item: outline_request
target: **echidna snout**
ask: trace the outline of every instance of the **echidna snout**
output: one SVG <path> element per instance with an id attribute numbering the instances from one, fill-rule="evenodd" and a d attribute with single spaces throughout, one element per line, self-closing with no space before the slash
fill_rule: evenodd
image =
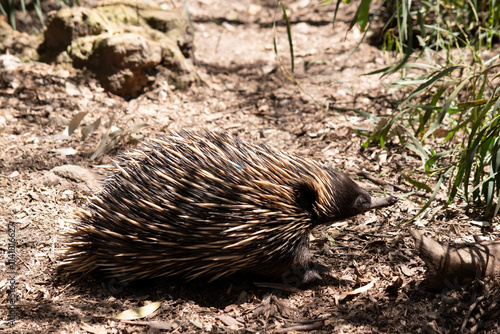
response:
<path id="1" fill-rule="evenodd" d="M 393 196 L 376 198 L 372 197 L 366 190 L 362 188 L 346 175 L 335 170 L 329 169 L 331 175 L 332 183 L 322 183 L 317 188 L 326 188 L 322 195 L 318 195 L 315 199 L 318 203 L 319 209 L 318 208 L 319 215 L 318 224 L 324 224 L 335 221 L 342 220 L 355 216 L 364 212 L 389 206 L 394 204 L 399 200 Z"/>
<path id="2" fill-rule="evenodd" d="M 393 196 L 375 198 L 369 195 L 367 191 L 361 188 L 360 187 L 358 197 L 353 201 L 352 206 L 352 216 L 371 210 L 382 208 L 395 204 L 398 200 L 398 198 Z"/>
<path id="3" fill-rule="evenodd" d="M 69 235 L 68 250 L 62 267 L 72 273 L 90 272 L 98 269 L 108 276 L 131 280 L 164 276 L 178 276 L 190 279 L 201 277 L 215 279 L 237 273 L 247 273 L 278 277 L 291 270 L 304 272 L 305 281 L 313 274 L 308 235 L 313 226 L 351 217 L 364 211 L 395 204 L 395 197 L 375 199 L 344 174 L 321 165 L 314 161 L 266 146 L 245 142 L 223 133 L 209 132 L 200 133 L 184 131 L 170 134 L 144 142 L 139 148 L 120 156 L 111 174 L 104 183 L 102 191 L 89 198 L 87 207 L 79 212 L 79 218 Z"/>

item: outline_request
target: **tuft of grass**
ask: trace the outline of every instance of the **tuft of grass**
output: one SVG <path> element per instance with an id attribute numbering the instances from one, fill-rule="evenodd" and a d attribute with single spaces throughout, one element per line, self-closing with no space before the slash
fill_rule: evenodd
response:
<path id="1" fill-rule="evenodd" d="M 148 126 L 146 123 L 138 123 L 128 127 L 121 128 L 114 125 L 115 119 L 115 114 L 111 114 L 108 125 L 101 135 L 100 141 L 96 148 L 91 152 L 85 154 L 89 156 L 90 160 L 94 160 L 115 148 L 128 143 L 136 143 L 143 139 L 144 136 L 138 132 L 142 129 Z M 89 112 L 80 112 L 73 116 L 63 133 L 66 135 L 72 135 L 79 126 L 88 113 Z M 98 130 L 101 124 L 101 118 L 99 118 L 92 123 L 85 126 L 81 129 L 82 140 L 86 140 L 88 136 Z"/>
<path id="2" fill-rule="evenodd" d="M 286 67 L 284 62 L 279 53 L 278 48 L 278 39 L 276 25 L 276 18 L 274 21 L 273 26 L 274 36 L 273 40 L 273 44 L 275 55 L 280 67 L 281 71 L 286 75 L 287 79 L 295 83 L 300 90 L 311 98 L 316 106 L 320 109 L 324 109 L 322 107 L 310 93 L 304 89 L 293 73 L 295 65 L 293 45 L 293 40 L 291 30 L 291 23 L 286 11 L 286 8 L 282 1 L 278 1 L 278 4 L 282 10 L 286 25 L 290 56 L 291 60 L 291 70 L 289 71 Z"/>
<path id="3" fill-rule="evenodd" d="M 0 13 L 8 18 L 7 20 L 12 28 L 16 31 L 16 11 L 20 10 L 22 13 L 26 13 L 26 5 L 25 0 L 20 0 L 17 8 L 14 0 L 6 0 L 4 5 L 0 4 Z M 44 19 L 44 13 L 43 13 L 40 0 L 34 0 L 33 5 L 38 19 L 43 27 L 45 26 Z M 57 3 L 60 9 L 63 5 L 63 3 L 68 7 L 80 6 L 79 0 L 58 0 Z"/>
<path id="4" fill-rule="evenodd" d="M 14 0 L 6 0 L 5 5 L 2 5 L 2 3 L 0 3 L 0 11 L 3 15 L 7 17 L 8 22 L 15 31 L 16 27 L 16 21 L 15 14 L 16 10 L 15 7 Z M 24 1 L 21 1 L 21 6 L 23 10 L 23 14 L 25 11 Z"/>

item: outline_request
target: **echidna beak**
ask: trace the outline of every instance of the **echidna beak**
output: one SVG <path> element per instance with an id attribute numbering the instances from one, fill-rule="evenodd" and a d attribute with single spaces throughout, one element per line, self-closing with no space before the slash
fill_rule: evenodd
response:
<path id="1" fill-rule="evenodd" d="M 390 197 L 371 198 L 371 204 L 369 208 L 369 210 L 386 207 L 389 206 L 394 205 L 398 200 L 398 198 L 394 196 L 388 196 Z"/>

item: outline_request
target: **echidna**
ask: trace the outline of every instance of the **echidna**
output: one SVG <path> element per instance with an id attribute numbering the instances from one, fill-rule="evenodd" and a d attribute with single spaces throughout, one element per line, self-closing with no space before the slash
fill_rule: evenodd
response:
<path id="1" fill-rule="evenodd" d="M 167 276 L 181 276 L 190 279 L 202 276 L 214 279 L 240 272 L 277 277 L 291 269 L 303 273 L 305 279 L 315 276 L 310 255 L 308 233 L 314 226 L 344 219 L 369 210 L 394 204 L 398 200 L 394 197 L 372 199 L 368 193 L 343 173 L 324 167 L 317 162 L 266 146 L 248 143 L 224 133 L 208 132 L 198 133 L 184 131 L 149 140 L 137 149 L 120 156 L 113 171 L 100 192 L 91 197 L 86 209 L 80 211 L 78 221 L 71 232 L 64 266 L 69 272 L 78 273 L 100 269 L 110 276 L 130 280 Z"/>

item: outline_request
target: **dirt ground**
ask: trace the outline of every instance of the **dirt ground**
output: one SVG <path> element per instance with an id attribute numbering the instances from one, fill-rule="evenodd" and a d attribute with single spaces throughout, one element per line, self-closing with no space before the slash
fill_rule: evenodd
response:
<path id="1" fill-rule="evenodd" d="M 500 284 L 493 278 L 477 280 L 468 285 L 436 292 L 427 290 L 424 283 L 425 266 L 418 257 L 408 232 L 411 227 L 425 229 L 429 235 L 443 242 L 472 242 L 474 236 L 490 240 L 499 240 L 498 223 L 486 230 L 479 225 L 481 211 L 456 202 L 444 209 L 445 190 L 422 218 L 410 222 L 427 198 L 409 193 L 414 190 L 401 176 L 421 168 L 420 159 L 394 141 L 384 149 L 373 145 L 365 149 L 360 147 L 365 139 L 358 130 L 373 128 L 376 122 L 354 110 L 378 116 L 392 112 L 395 91 L 388 84 L 397 77 L 362 76 L 368 72 L 389 65 L 391 57 L 365 41 L 351 54 L 363 36 L 356 27 L 346 32 L 355 9 L 343 6 L 332 28 L 334 5 L 321 7 L 308 0 L 287 4 L 292 27 L 295 56 L 295 76 L 307 94 L 303 92 L 280 71 L 273 48 L 273 19 L 278 18 L 279 53 L 289 68 L 288 42 L 281 12 L 273 1 L 187 0 L 194 24 L 196 68 L 203 81 L 183 90 L 175 90 L 159 72 L 154 84 L 136 99 L 128 100 L 106 93 L 92 74 L 81 70 L 31 61 L 23 64 L 15 70 L 0 69 L 0 250 L 2 254 L 0 288 L 0 331 L 6 333 L 184 333 L 201 332 L 224 333 L 292 333 L 306 331 L 317 333 L 446 333 L 471 332 L 496 333 L 500 331 Z M 144 122 L 149 126 L 138 131 L 146 138 L 169 130 L 192 129 L 223 130 L 244 139 L 267 144 L 330 164 L 347 173 L 376 196 L 397 195 L 401 200 L 394 206 L 312 231 L 312 247 L 316 259 L 331 269 L 320 282 L 304 286 L 257 277 L 232 277 L 209 283 L 199 280 L 188 282 L 178 279 L 150 280 L 127 284 L 86 275 L 71 283 L 59 277 L 56 270 L 64 238 L 61 234 L 72 222 L 71 213 L 84 205 L 86 196 L 94 190 L 94 179 L 71 177 L 51 170 L 57 166 L 76 165 L 101 173 L 98 167 L 136 144 L 125 143 L 92 162 L 87 153 L 94 150 L 113 115 L 116 127 L 125 128 Z M 86 126 L 102 116 L 104 124 L 98 132 L 83 140 L 80 128 L 69 137 L 62 132 L 75 114 L 82 111 L 90 111 L 83 122 Z M 113 317 L 124 311 L 156 302 L 162 303 L 155 312 L 140 320 L 118 320 Z M 15 223 L 16 268 L 8 265 L 9 223 Z M 355 175 L 359 169 L 385 182 L 383 187 Z M 164 6 L 174 6 L 177 2 L 165 1 Z M 363 286 L 365 291 L 349 293 Z"/>

